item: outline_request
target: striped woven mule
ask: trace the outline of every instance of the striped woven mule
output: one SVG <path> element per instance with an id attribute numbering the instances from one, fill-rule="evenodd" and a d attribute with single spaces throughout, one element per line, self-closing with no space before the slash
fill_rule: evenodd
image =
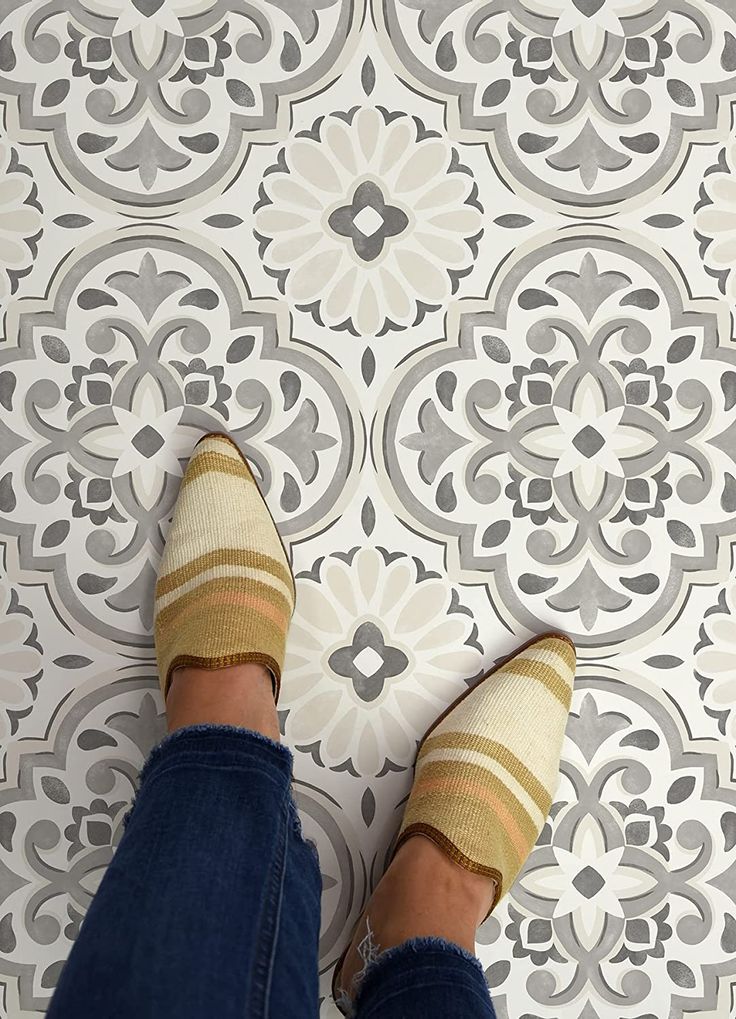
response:
<path id="1" fill-rule="evenodd" d="M 562 635 L 549 634 L 534 638 L 462 696 L 434 724 L 420 744 L 413 783 L 395 849 L 416 833 L 433 840 L 450 858 L 469 871 L 494 878 L 496 888 L 492 909 L 511 885 L 532 850 L 547 817 L 558 781 L 559 763 L 572 692 L 576 661 L 574 644 Z"/>
<path id="2" fill-rule="evenodd" d="M 155 642 L 162 689 L 166 697 L 174 668 L 187 666 L 216 669 L 246 662 L 261 663 L 272 672 L 275 696 L 278 697 L 287 631 L 296 596 L 289 562 L 277 530 L 245 458 L 228 435 L 212 432 L 198 442 L 184 475 L 155 590 Z"/>

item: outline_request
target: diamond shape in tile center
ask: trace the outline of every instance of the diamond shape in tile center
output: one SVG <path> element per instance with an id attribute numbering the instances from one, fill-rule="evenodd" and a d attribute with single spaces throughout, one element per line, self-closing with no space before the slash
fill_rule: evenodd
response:
<path id="1" fill-rule="evenodd" d="M 360 670 L 365 677 L 369 678 L 375 675 L 384 663 L 383 657 L 372 647 L 366 647 L 357 654 L 353 660 L 354 665 Z"/>
<path id="2" fill-rule="evenodd" d="M 132 440 L 132 444 L 141 454 L 147 458 L 152 457 L 164 445 L 164 440 L 156 429 L 150 425 L 146 425 L 139 430 Z"/>
<path id="3" fill-rule="evenodd" d="M 382 227 L 384 220 L 378 211 L 370 206 L 366 206 L 355 215 L 353 222 L 359 231 L 366 237 L 371 237 Z"/>
<path id="4" fill-rule="evenodd" d="M 604 884 L 604 880 L 596 869 L 591 866 L 586 866 L 577 874 L 572 883 L 579 893 L 589 899 L 591 899 L 600 891 Z"/>
<path id="5" fill-rule="evenodd" d="M 591 425 L 587 425 L 575 435 L 572 441 L 577 450 L 588 458 L 592 457 L 602 448 L 605 443 L 604 439 L 596 429 Z"/>

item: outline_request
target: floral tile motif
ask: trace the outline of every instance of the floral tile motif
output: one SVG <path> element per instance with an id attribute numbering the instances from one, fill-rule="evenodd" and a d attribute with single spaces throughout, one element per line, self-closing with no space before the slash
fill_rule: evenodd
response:
<path id="1" fill-rule="evenodd" d="M 10 6 L 3 19 L 0 49 L 0 90 L 16 99 L 11 115 L 21 132 L 48 132 L 52 137 L 56 165 L 71 181 L 124 205 L 167 206 L 203 192 L 231 170 L 247 137 L 269 132 L 285 119 L 290 97 L 304 88 L 315 87 L 337 58 L 348 36 L 353 16 L 352 0 L 268 0 L 256 6 L 219 0 L 112 0 L 75 0 L 67 4 L 23 0 Z"/>
<path id="2" fill-rule="evenodd" d="M 286 666 L 292 679 L 279 705 L 288 710 L 285 732 L 289 745 L 311 753 L 320 765 L 364 777 L 377 777 L 390 770 L 405 770 L 412 765 L 418 741 L 436 716 L 463 688 L 458 679 L 478 673 L 482 649 L 477 640 L 478 628 L 469 609 L 460 602 L 458 593 L 436 572 L 427 570 L 418 558 L 376 547 L 355 548 L 318 560 L 311 570 L 297 575 L 297 611 L 293 620 Z M 332 681 L 326 689 L 325 677 Z"/>
<path id="3" fill-rule="evenodd" d="M 491 918 L 480 938 L 489 945 L 488 958 L 511 957 L 512 967 L 492 961 L 488 975 L 498 997 L 512 1016 L 530 1008 L 525 996 L 533 998 L 535 1016 L 601 1016 L 617 1012 L 621 1017 L 704 1011 L 718 1004 L 718 974 L 728 968 L 735 944 L 736 866 L 736 790 L 729 785 L 727 771 L 707 741 L 693 745 L 682 716 L 662 692 L 648 689 L 636 675 L 593 675 L 579 674 L 558 795 L 549 820 L 507 906 L 507 917 Z M 698 965 L 691 949 L 695 943 L 709 946 Z"/>
<path id="4" fill-rule="evenodd" d="M 662 619 L 686 592 L 687 577 L 694 568 L 705 574 L 717 566 L 722 536 L 734 534 L 736 421 L 731 394 L 736 360 L 713 303 L 687 305 L 676 282 L 663 265 L 615 237 L 593 236 L 588 230 L 578 238 L 568 235 L 515 262 L 504 274 L 491 301 L 457 313 L 447 339 L 414 357 L 388 399 L 382 445 L 389 480 L 406 513 L 430 534 L 447 536 L 451 570 L 456 579 L 492 573 L 499 596 L 512 616 L 526 625 L 542 615 L 583 642 L 598 644 L 636 634 Z M 706 363 L 713 388 L 703 384 L 696 362 Z"/>
<path id="5" fill-rule="evenodd" d="M 314 357 L 279 335 L 278 313 L 254 308 L 214 258 L 176 238 L 149 235 L 117 238 L 85 255 L 64 278 L 50 309 L 21 313 L 17 325 L 17 344 L 0 357 L 11 423 L 5 426 L 1 441 L 4 453 L 0 500 L 4 531 L 19 535 L 22 566 L 51 569 L 69 610 L 84 624 L 122 642 L 151 644 L 153 580 L 183 467 L 199 435 L 226 427 L 251 458 L 265 491 L 273 493 L 284 534 L 304 534 L 313 523 L 325 524 L 347 482 L 355 455 L 351 411 L 345 401 L 346 387 Z"/>
<path id="6" fill-rule="evenodd" d="M 294 565 L 299 593 L 279 706 L 282 733 L 295 752 L 295 791 L 306 833 L 319 847 L 323 886 L 319 1015 L 338 1016 L 329 996 L 331 970 L 388 856 L 410 786 L 416 741 L 456 694 L 533 633 L 557 626 L 577 639 L 580 666 L 557 792 L 548 824 L 514 888 L 478 932 L 478 950 L 500 1019 L 736 1019 L 736 559 L 736 273 L 736 14 L 729 2 L 353 0 L 0 0 L 0 1017 L 33 1019 L 43 1014 L 88 904 L 114 851 L 142 761 L 163 730 L 151 635 L 152 587 L 183 468 L 197 438 L 208 429 L 229 430 L 252 463 Z"/>
<path id="7" fill-rule="evenodd" d="M 300 132 L 281 153 L 264 184 L 264 194 L 257 208 L 256 229 L 262 237 L 266 270 L 278 278 L 280 291 L 298 308 L 309 311 L 319 323 L 360 336 L 386 334 L 420 321 L 428 311 L 437 310 L 457 288 L 458 278 L 469 271 L 482 229 L 482 208 L 477 199 L 477 186 L 449 142 L 406 114 L 380 109 L 365 108 L 318 119 L 311 131 Z"/>
<path id="8" fill-rule="evenodd" d="M 402 67 L 421 86 L 447 97 L 448 114 L 464 135 L 487 134 L 507 176 L 538 195 L 588 211 L 616 207 L 671 178 L 679 168 L 693 133 L 715 127 L 736 89 L 736 13 L 729 4 L 699 0 L 689 6 L 657 0 L 617 0 L 570 3 L 565 0 L 514 0 L 500 8 L 487 0 L 384 0 L 385 31 Z"/>

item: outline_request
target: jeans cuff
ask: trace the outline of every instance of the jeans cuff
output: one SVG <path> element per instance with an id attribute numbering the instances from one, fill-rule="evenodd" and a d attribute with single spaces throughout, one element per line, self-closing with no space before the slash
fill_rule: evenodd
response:
<path id="1" fill-rule="evenodd" d="M 411 939 L 384 951 L 370 946 L 363 956 L 365 967 L 354 981 L 355 993 L 351 1010 L 346 1014 L 371 1014 L 371 1010 L 387 996 L 411 987 L 412 973 L 418 966 L 423 969 L 422 983 L 428 981 L 440 984 L 455 984 L 462 981 L 474 988 L 484 997 L 489 997 L 482 964 L 476 956 L 455 943 L 439 937 L 420 937 Z M 381 1008 L 377 1007 L 375 1015 L 381 1015 Z M 347 1003 L 344 999 L 339 1003 L 344 1007 Z"/>
<path id="2" fill-rule="evenodd" d="M 152 749 L 140 773 L 139 788 L 160 769 L 186 755 L 197 759 L 215 755 L 220 758 L 227 753 L 234 762 L 241 755 L 266 757 L 270 765 L 275 765 L 291 778 L 293 767 L 293 756 L 289 748 L 253 730 L 230 725 L 206 723 L 183 727 L 168 734 Z"/>

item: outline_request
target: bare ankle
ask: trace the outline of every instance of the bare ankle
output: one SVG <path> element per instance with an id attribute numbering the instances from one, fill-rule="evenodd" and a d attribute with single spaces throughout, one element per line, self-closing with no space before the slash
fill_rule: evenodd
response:
<path id="1" fill-rule="evenodd" d="M 409 839 L 398 848 L 386 876 L 393 872 L 394 878 L 422 903 L 426 903 L 431 907 L 433 900 L 441 910 L 445 904 L 451 904 L 453 913 L 468 921 L 472 927 L 473 934 L 490 910 L 494 900 L 496 889 L 495 881 L 491 878 L 470 872 L 456 863 L 429 838 L 418 834 Z M 431 895 L 427 896 L 427 887 L 432 889 Z"/>
<path id="2" fill-rule="evenodd" d="M 245 663 L 215 670 L 192 667 L 184 667 L 174 671 L 166 701 L 167 724 L 170 733 L 182 727 L 199 724 L 212 724 L 231 725 L 251 729 L 277 741 L 280 737 L 277 714 L 273 696 L 273 684 L 271 674 L 265 667 L 255 663 Z"/>
<path id="3" fill-rule="evenodd" d="M 489 910 L 494 898 L 495 884 L 493 879 L 470 873 L 457 865 L 431 841 L 420 835 L 409 839 L 400 847 L 376 889 L 356 931 L 339 980 L 341 987 L 351 992 L 352 981 L 365 964 L 357 948 L 370 932 L 371 951 L 381 952 L 417 937 L 439 937 L 473 953 L 477 927 Z"/>

